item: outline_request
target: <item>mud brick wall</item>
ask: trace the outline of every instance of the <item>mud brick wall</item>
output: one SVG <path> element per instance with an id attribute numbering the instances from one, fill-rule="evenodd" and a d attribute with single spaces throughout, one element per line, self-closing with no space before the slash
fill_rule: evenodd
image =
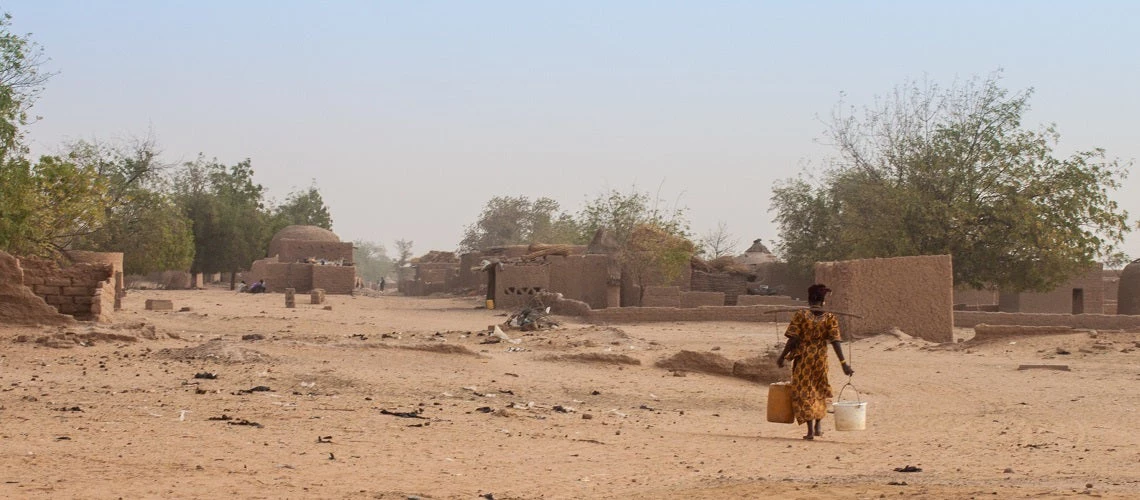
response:
<path id="1" fill-rule="evenodd" d="M 485 272 L 475 270 L 481 263 L 484 258 L 482 253 L 476 252 L 472 252 L 460 255 L 460 260 L 459 267 L 457 271 L 457 287 L 461 289 L 484 289 L 486 286 L 486 276 Z"/>
<path id="2" fill-rule="evenodd" d="M 280 251 L 278 258 L 280 262 L 299 262 L 309 258 L 318 260 L 335 261 L 353 262 L 353 246 L 351 242 L 340 242 L 318 241 L 285 239 L 280 241 Z"/>
<path id="3" fill-rule="evenodd" d="M 690 290 L 696 292 L 722 292 L 725 296 L 725 305 L 737 305 L 737 296 L 746 295 L 748 282 L 745 276 L 727 273 L 711 273 L 694 270 L 691 277 Z"/>
<path id="4" fill-rule="evenodd" d="M 604 255 L 572 255 L 567 257 L 559 256 L 549 256 L 545 258 L 549 268 L 549 290 L 558 293 L 562 293 L 564 298 L 584 302 L 594 309 L 602 309 L 608 307 L 609 256 Z"/>
<path id="5" fill-rule="evenodd" d="M 953 285 L 951 257 L 947 255 L 856 260 L 817 263 L 815 267 L 816 282 L 827 284 L 833 291 L 828 300 L 828 308 L 861 315 L 862 319 L 839 315 L 840 328 L 845 338 L 877 334 L 896 327 L 908 334 L 934 342 L 953 342 Z"/>
<path id="6" fill-rule="evenodd" d="M 808 305 L 806 301 L 797 300 L 787 296 L 765 295 L 743 295 L 738 297 L 737 304 L 741 306 L 764 305 L 795 307 L 807 307 Z"/>
<path id="7" fill-rule="evenodd" d="M 32 289 L 33 293 L 62 313 L 83 321 L 109 321 L 114 299 L 113 277 L 114 265 L 104 263 L 80 263 L 61 269 L 53 261 L 34 259 L 27 259 L 20 262 L 23 272 L 24 284 Z"/>
<path id="8" fill-rule="evenodd" d="M 510 308 L 526 306 L 536 293 L 549 290 L 550 286 L 550 279 L 549 266 L 543 262 L 542 264 L 525 264 L 505 265 L 496 272 L 496 284 L 494 298 L 496 308 L 503 307 Z"/>
<path id="9" fill-rule="evenodd" d="M 724 292 L 709 292 L 691 291 L 689 292 L 681 292 L 680 299 L 680 307 L 685 308 L 691 308 L 707 306 L 725 306 L 726 296 Z"/>
<path id="10" fill-rule="evenodd" d="M 641 307 L 681 307 L 681 288 L 674 286 L 647 286 L 641 299 Z"/>
<path id="11" fill-rule="evenodd" d="M 284 293 L 286 288 L 293 288 L 299 293 L 306 293 L 313 288 L 313 265 L 300 263 L 268 263 L 265 267 L 266 276 L 264 276 L 267 292 Z"/>
<path id="12" fill-rule="evenodd" d="M 1074 328 L 1113 330 L 1140 331 L 1140 316 L 1128 315 L 1084 314 L 1079 315 L 1065 314 L 1045 314 L 956 311 L 953 314 L 955 327 L 972 328 L 978 324 L 997 325 L 1046 326 L 1066 326 Z"/>
<path id="13" fill-rule="evenodd" d="M 312 289 L 322 289 L 328 294 L 352 294 L 356 281 L 356 270 L 354 266 L 312 266 L 312 272 L 311 289 L 305 291 L 308 292 Z"/>
<path id="14" fill-rule="evenodd" d="M 658 322 L 697 321 L 709 322 L 722 321 L 767 323 L 781 322 L 785 323 L 790 320 L 792 312 L 771 313 L 772 310 L 785 309 L 781 306 L 707 306 L 694 308 L 652 307 L 633 307 L 611 308 L 590 311 L 586 318 L 589 322 L 597 324 L 612 324 Z M 772 325 L 764 328 L 773 328 Z"/>
<path id="15" fill-rule="evenodd" d="M 61 314 L 56 308 L 48 304 L 29 287 L 25 283 L 24 271 L 18 258 L 0 250 L 0 324 L 10 325 L 14 324 L 27 325 L 47 325 L 64 324 L 74 321 L 73 317 Z"/>
<path id="16" fill-rule="evenodd" d="M 1000 293 L 998 302 L 999 311 L 1011 313 L 1042 313 L 1047 314 L 1102 313 L 1104 309 L 1104 282 L 1102 266 L 1098 265 L 1079 276 L 1049 292 L 1037 293 Z M 1079 290 L 1083 304 L 1074 304 L 1075 290 Z"/>
<path id="17" fill-rule="evenodd" d="M 423 263 L 415 265 L 415 278 L 428 283 L 454 283 L 459 268 L 459 264 L 453 263 Z"/>
<path id="18" fill-rule="evenodd" d="M 757 266 L 754 271 L 757 276 L 757 283 L 768 285 L 782 294 L 800 300 L 807 301 L 806 290 L 812 283 L 812 276 L 802 276 L 786 263 L 774 262 Z"/>
<path id="19" fill-rule="evenodd" d="M 256 260 L 252 263 L 249 271 L 242 274 L 241 279 L 246 281 L 248 285 L 263 279 L 267 281 L 269 280 L 268 266 L 272 264 L 277 264 L 280 262 L 275 258 L 267 258 Z"/>

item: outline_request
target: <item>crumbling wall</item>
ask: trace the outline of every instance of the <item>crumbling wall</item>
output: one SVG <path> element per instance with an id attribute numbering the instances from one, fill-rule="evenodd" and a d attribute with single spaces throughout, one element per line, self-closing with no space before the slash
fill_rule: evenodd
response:
<path id="1" fill-rule="evenodd" d="M 1104 309 L 1104 282 L 1102 265 L 1098 265 L 1050 292 L 1001 293 L 999 297 L 999 311 L 1010 313 L 1083 314 L 1087 313 L 1100 314 Z"/>
<path id="2" fill-rule="evenodd" d="M 826 303 L 829 309 L 861 315 L 863 318 L 839 315 L 840 328 L 846 338 L 877 334 L 896 327 L 911 335 L 935 342 L 953 342 L 953 285 L 951 256 L 947 255 L 855 260 L 819 263 L 815 267 L 816 282 L 825 284 L 833 290 Z"/>
<path id="3" fill-rule="evenodd" d="M 285 239 L 280 241 L 278 260 L 283 263 L 296 262 L 302 262 L 307 259 L 324 260 L 328 262 L 334 262 L 341 261 L 349 263 L 353 262 L 353 244 L 348 242 L 320 241 Z"/>
<path id="4" fill-rule="evenodd" d="M 73 263 L 103 264 L 111 266 L 111 278 L 105 282 L 101 288 L 100 304 L 98 316 L 98 321 L 113 321 L 112 313 L 115 309 L 116 299 L 124 297 L 123 282 L 123 264 L 124 254 L 120 252 L 108 252 L 76 251 L 67 251 L 67 256 Z M 115 275 L 119 276 L 117 281 Z"/>
<path id="5" fill-rule="evenodd" d="M 545 258 L 549 269 L 549 291 L 561 293 L 567 299 L 584 302 L 594 309 L 602 309 L 608 306 L 609 256 L 593 254 L 591 255 L 550 256 Z"/>
<path id="6" fill-rule="evenodd" d="M 530 263 L 528 264 L 519 264 L 505 265 L 496 271 L 494 299 L 496 307 L 512 308 L 525 306 L 535 294 L 549 290 L 550 286 L 549 266 L 544 263 Z"/>
<path id="7" fill-rule="evenodd" d="M 690 291 L 688 292 L 681 292 L 680 297 L 680 307 L 685 308 L 691 308 L 709 306 L 725 306 L 726 296 L 724 292 L 712 292 Z"/>
<path id="8" fill-rule="evenodd" d="M 737 296 L 747 295 L 748 282 L 746 277 L 742 275 L 729 273 L 715 273 L 693 270 L 691 278 L 690 290 L 696 292 L 722 292 L 725 297 L 725 305 L 737 305 Z"/>
<path id="9" fill-rule="evenodd" d="M 354 290 L 356 283 L 356 270 L 354 266 L 321 266 L 312 266 L 312 288 L 308 290 L 297 290 L 301 293 L 305 293 L 309 292 L 313 289 L 323 289 L 326 294 L 351 294 Z"/>
<path id="10" fill-rule="evenodd" d="M 19 325 L 53 325 L 64 324 L 74 321 L 73 317 L 62 314 L 26 285 L 24 271 L 19 260 L 10 254 L 0 251 L 0 324 Z"/>
<path id="11" fill-rule="evenodd" d="M 61 269 L 54 261 L 35 259 L 23 259 L 19 262 L 23 270 L 23 284 L 32 288 L 33 293 L 62 313 L 83 321 L 109 321 L 114 302 L 113 265 L 104 263 L 80 263 Z M 112 292 L 108 300 L 104 303 L 104 288 L 111 288 Z"/>

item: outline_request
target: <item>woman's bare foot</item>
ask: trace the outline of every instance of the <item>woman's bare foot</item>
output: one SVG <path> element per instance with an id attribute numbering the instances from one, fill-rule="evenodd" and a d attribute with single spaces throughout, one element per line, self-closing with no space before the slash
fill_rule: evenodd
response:
<path id="1" fill-rule="evenodd" d="M 813 440 L 814 438 L 815 437 L 811 434 L 809 434 L 802 437 L 805 440 Z"/>

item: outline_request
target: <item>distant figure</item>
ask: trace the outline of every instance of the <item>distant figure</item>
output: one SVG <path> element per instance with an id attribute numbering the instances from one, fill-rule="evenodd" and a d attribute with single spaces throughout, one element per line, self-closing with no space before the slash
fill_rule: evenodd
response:
<path id="1" fill-rule="evenodd" d="M 243 293 L 248 291 L 248 287 L 247 283 L 243 280 L 242 280 L 239 285 L 237 291 L 239 293 Z"/>
<path id="2" fill-rule="evenodd" d="M 382 293 L 385 289 L 386 283 L 386 281 L 385 277 L 382 277 L 379 283 L 379 289 Z"/>
<path id="3" fill-rule="evenodd" d="M 264 280 L 260 280 L 256 283 L 255 283 L 249 287 L 249 293 L 265 293 L 266 291 Z"/>
<path id="4" fill-rule="evenodd" d="M 827 412 L 827 401 L 834 396 L 828 378 L 827 346 L 832 346 L 840 362 L 844 374 L 851 376 L 855 373 L 842 353 L 838 321 L 834 314 L 822 310 L 826 300 L 826 296 L 831 290 L 822 284 L 815 284 L 808 288 L 809 310 L 799 310 L 792 318 L 786 332 L 787 342 L 777 361 L 777 365 L 782 368 L 786 359 L 793 359 L 792 378 L 792 401 L 793 413 L 797 423 L 807 425 L 807 432 L 803 439 L 809 440 L 822 435 L 820 422 Z"/>

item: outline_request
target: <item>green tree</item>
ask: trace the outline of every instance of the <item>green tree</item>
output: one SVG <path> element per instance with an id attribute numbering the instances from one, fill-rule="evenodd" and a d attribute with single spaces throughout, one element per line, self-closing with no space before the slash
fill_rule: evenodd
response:
<path id="1" fill-rule="evenodd" d="M 620 246 L 627 245 L 637 227 L 647 225 L 655 227 L 669 234 L 689 239 L 688 231 L 689 227 L 684 207 L 663 208 L 661 200 L 646 193 L 633 189 L 627 193 L 613 190 L 600 194 L 584 206 L 577 216 L 577 222 L 581 240 L 589 241 L 600 228 L 608 229 Z"/>
<path id="2" fill-rule="evenodd" d="M 10 159 L 4 162 L 0 177 L 5 181 L 0 191 L 4 196 L 0 200 L 0 248 L 21 255 L 56 256 L 60 250 L 69 248 L 76 239 L 90 234 L 103 223 L 106 217 L 103 202 L 106 192 L 106 182 L 91 168 L 78 166 L 58 157 L 45 156 L 33 165 L 22 159 Z"/>
<path id="3" fill-rule="evenodd" d="M 192 273 L 236 272 L 249 266 L 252 261 L 264 256 L 269 237 L 269 217 L 263 206 L 264 188 L 253 181 L 253 170 L 249 159 L 228 167 L 215 161 L 206 161 L 202 156 L 195 161 L 186 163 L 175 179 L 175 198 L 185 217 L 191 221 L 195 248 L 194 258 L 190 268 Z"/>
<path id="4" fill-rule="evenodd" d="M 394 260 L 387 256 L 386 249 L 383 244 L 369 241 L 358 240 L 354 242 L 353 257 L 358 274 L 367 281 L 377 282 L 383 277 L 387 277 L 394 264 Z"/>
<path id="5" fill-rule="evenodd" d="M 42 71 L 43 55 L 42 48 L 28 35 L 19 35 L 11 32 L 11 16 L 5 12 L 0 18 L 0 160 L 6 161 L 12 158 L 24 155 L 27 149 L 22 145 L 21 127 L 29 122 L 28 112 L 43 89 L 45 84 L 52 74 Z"/>
<path id="6" fill-rule="evenodd" d="M 1113 254 L 1129 228 L 1126 214 L 1108 195 L 1119 186 L 1129 166 L 1107 158 L 1101 148 L 1060 157 L 1054 150 L 1060 138 L 1053 124 L 1034 131 L 1021 126 L 1032 91 L 1012 93 L 998 85 L 997 74 L 947 88 L 909 83 L 857 116 L 841 105 L 832 118 L 829 135 L 839 155 L 819 183 L 803 176 L 785 181 L 773 189 L 772 206 L 782 235 L 777 250 L 790 262 L 805 268 L 816 261 L 913 255 L 950 254 L 954 259 L 954 283 L 975 287 L 996 286 L 1009 290 L 1048 290 L 1090 267 L 1096 260 Z"/>
<path id="7" fill-rule="evenodd" d="M 332 230 L 332 221 L 330 212 L 314 182 L 306 191 L 295 191 L 289 194 L 284 203 L 274 208 L 272 233 L 289 225 L 310 225 Z"/>
<path id="8" fill-rule="evenodd" d="M 638 285 L 643 295 L 647 286 L 673 282 L 689 269 L 690 261 L 696 250 L 688 230 L 689 224 L 685 215 L 685 209 L 677 206 L 662 209 L 663 201 L 646 193 L 634 189 L 627 193 L 614 190 L 601 194 L 586 204 L 578 215 L 578 224 L 583 237 L 592 237 L 600 228 L 609 231 L 618 245 L 617 260 L 622 269 L 622 273 Z"/>
<path id="9" fill-rule="evenodd" d="M 172 269 L 188 269 L 192 261 L 194 249 L 191 225 L 171 199 L 166 180 L 162 174 L 166 167 L 160 163 L 153 137 L 126 145 L 112 146 L 96 142 L 80 141 L 68 145 L 67 157 L 76 164 L 94 169 L 108 186 L 103 205 L 106 217 L 103 226 L 75 242 L 75 248 L 103 251 L 124 252 L 124 272 L 135 274 Z"/>
<path id="10" fill-rule="evenodd" d="M 580 242 L 580 235 L 572 216 L 561 211 L 558 203 L 552 199 L 543 197 L 532 201 L 526 197 L 495 196 L 486 203 L 477 221 L 473 224 L 466 227 L 464 237 L 458 246 L 462 250 L 470 251 L 501 246 L 537 243 L 548 243 L 555 244 Z"/>

